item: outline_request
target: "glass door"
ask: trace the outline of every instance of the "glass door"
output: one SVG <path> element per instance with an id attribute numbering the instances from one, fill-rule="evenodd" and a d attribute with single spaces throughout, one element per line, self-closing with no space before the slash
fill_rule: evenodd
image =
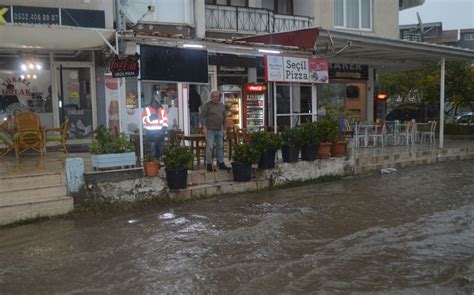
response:
<path id="1" fill-rule="evenodd" d="M 91 81 L 95 81 L 95 77 L 93 67 L 86 63 L 56 63 L 55 66 L 57 89 L 57 116 L 60 126 L 67 119 L 69 123 L 68 139 L 76 142 L 81 140 L 90 141 L 93 136 L 93 131 L 96 125 L 95 88 Z"/>

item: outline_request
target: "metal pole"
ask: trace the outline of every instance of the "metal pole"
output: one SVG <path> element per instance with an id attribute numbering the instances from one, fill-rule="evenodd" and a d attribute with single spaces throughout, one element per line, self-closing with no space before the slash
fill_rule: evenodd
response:
<path id="1" fill-rule="evenodd" d="M 140 162 L 142 165 L 144 157 L 143 140 L 143 123 L 141 117 L 142 106 L 141 101 L 141 57 L 138 62 L 139 62 L 139 71 L 137 79 L 137 97 L 138 101 L 139 119 L 139 131 L 140 151 Z M 140 56 L 140 46 L 141 45 L 137 44 L 137 52 Z"/>
<path id="2" fill-rule="evenodd" d="M 441 61 L 441 69 L 440 96 L 440 104 L 439 135 L 439 147 L 443 149 L 444 143 L 444 117 L 445 97 L 445 58 L 443 57 Z"/>

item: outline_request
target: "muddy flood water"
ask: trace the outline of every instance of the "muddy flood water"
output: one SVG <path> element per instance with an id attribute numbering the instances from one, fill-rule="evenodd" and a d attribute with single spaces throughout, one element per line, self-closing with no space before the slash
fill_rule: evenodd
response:
<path id="1" fill-rule="evenodd" d="M 0 294 L 58 293 L 161 294 L 165 293 L 224 294 L 368 293 L 387 294 L 472 294 L 474 290 L 474 161 L 462 161 L 399 170 L 396 174 L 355 177 L 340 181 L 288 189 L 219 197 L 159 210 L 151 210 L 104 217 L 84 217 L 66 220 L 56 220 L 8 228 L 0 229 Z"/>

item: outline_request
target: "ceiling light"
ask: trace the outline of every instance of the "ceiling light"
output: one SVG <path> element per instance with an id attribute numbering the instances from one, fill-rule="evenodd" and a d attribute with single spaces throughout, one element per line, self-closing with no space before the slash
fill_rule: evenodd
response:
<path id="1" fill-rule="evenodd" d="M 37 75 L 33 75 L 33 79 L 37 79 Z"/>
<path id="2" fill-rule="evenodd" d="M 32 77 L 28 74 L 27 77 L 29 79 Z"/>
<path id="3" fill-rule="evenodd" d="M 204 46 L 199 44 L 183 44 L 183 47 L 186 48 L 200 48 L 200 49 L 204 48 Z"/>
<path id="4" fill-rule="evenodd" d="M 258 52 L 263 53 L 278 54 L 279 54 L 282 52 L 278 50 L 264 49 L 258 49 Z"/>
<path id="5" fill-rule="evenodd" d="M 20 75 L 20 77 L 23 81 L 25 78 L 25 76 L 24 75 Z"/>
<path id="6" fill-rule="evenodd" d="M 34 69 L 34 65 L 31 63 L 30 62 L 29 67 L 30 69 Z"/>
<path id="7" fill-rule="evenodd" d="M 41 70 L 42 69 L 42 65 L 40 64 L 36 64 L 36 68 L 37 70 Z"/>
<path id="8" fill-rule="evenodd" d="M 27 70 L 27 66 L 24 64 L 22 64 L 21 67 L 22 70 L 25 71 Z"/>

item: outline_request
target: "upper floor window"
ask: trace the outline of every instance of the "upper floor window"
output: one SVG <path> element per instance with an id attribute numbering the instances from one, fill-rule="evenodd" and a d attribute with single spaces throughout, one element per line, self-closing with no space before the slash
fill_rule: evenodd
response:
<path id="1" fill-rule="evenodd" d="M 464 34 L 464 40 L 467 41 L 474 41 L 474 33 L 466 33 L 468 34 Z"/>
<path id="2" fill-rule="evenodd" d="M 206 0 L 205 3 L 207 4 L 216 5 L 238 6 L 248 7 L 248 0 Z"/>
<path id="3" fill-rule="evenodd" d="M 355 29 L 359 29 L 368 30 L 372 29 L 372 0 L 334 0 L 334 23 L 335 27 L 339 27 Z"/>

